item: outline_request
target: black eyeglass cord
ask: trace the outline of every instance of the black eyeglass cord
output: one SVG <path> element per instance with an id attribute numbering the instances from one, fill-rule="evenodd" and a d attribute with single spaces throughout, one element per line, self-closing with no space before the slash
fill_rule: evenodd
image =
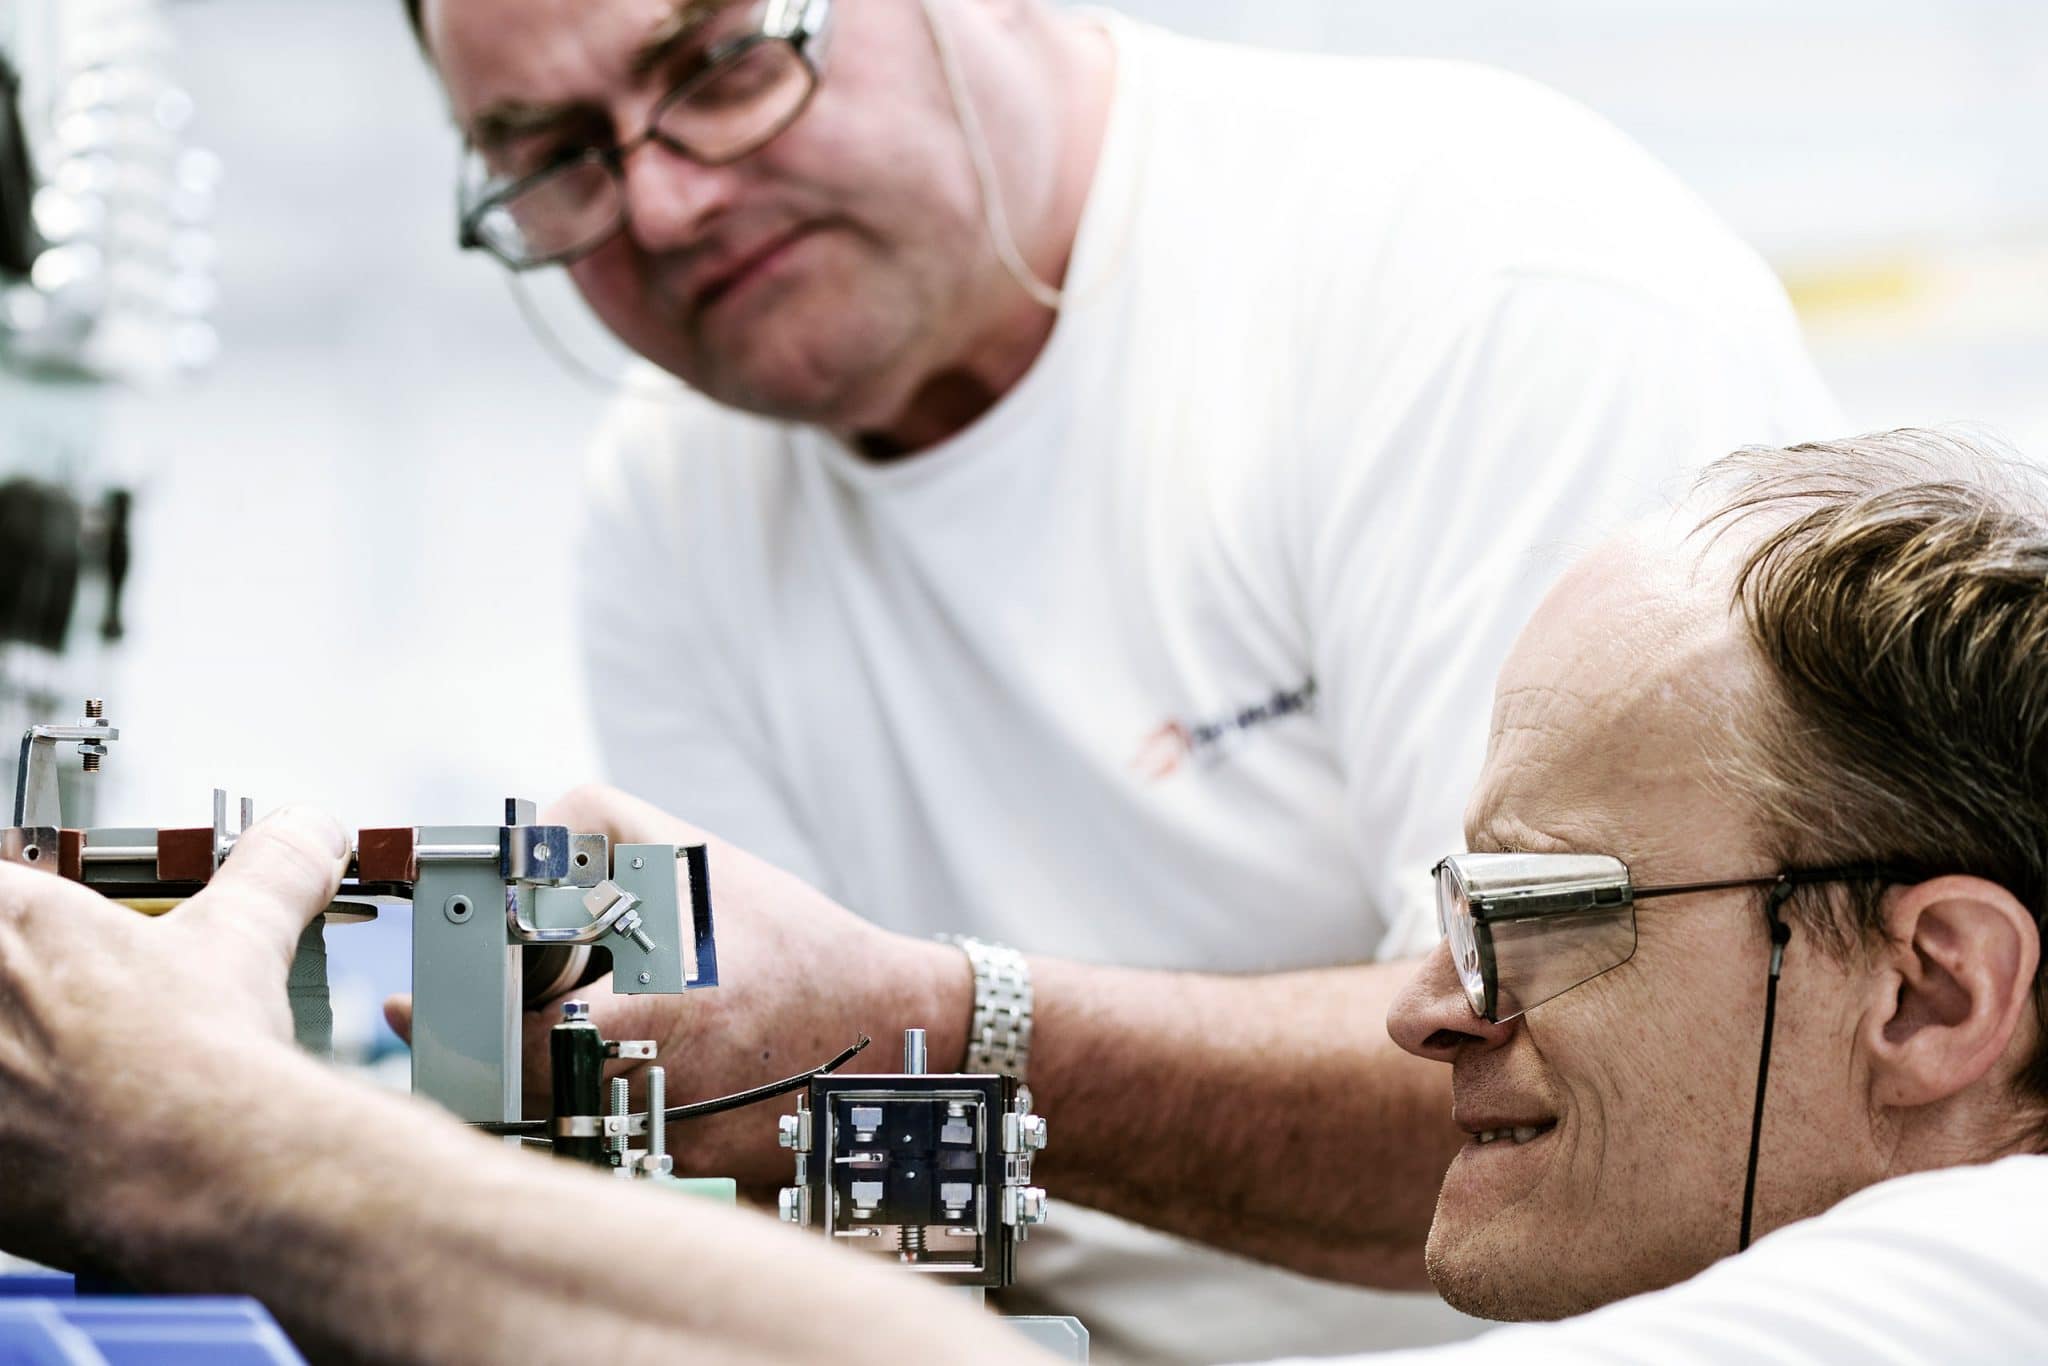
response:
<path id="1" fill-rule="evenodd" d="M 1786 946 L 1791 938 L 1791 927 L 1782 919 L 1782 908 L 1796 886 L 1791 880 L 1782 880 L 1773 886 L 1765 904 L 1772 947 L 1770 961 L 1754 1109 L 1741 1211 L 1738 1252 L 1750 1247 L 1756 1178 L 1774 1024 L 1776 998 Z"/>

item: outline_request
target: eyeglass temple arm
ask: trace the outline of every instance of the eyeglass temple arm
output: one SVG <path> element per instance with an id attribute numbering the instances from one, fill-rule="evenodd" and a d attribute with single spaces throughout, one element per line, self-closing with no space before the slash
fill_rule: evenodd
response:
<path id="1" fill-rule="evenodd" d="M 1792 886 L 1818 883 L 1868 880 L 1901 881 L 1911 880 L 1910 874 L 1880 865 L 1856 865 L 1850 866 L 1805 870 L 1793 870 L 1770 876 L 1637 888 L 1632 893 L 1634 899 L 1640 900 L 1666 896 L 1751 887 L 1767 887 L 1782 884 Z"/>
<path id="2" fill-rule="evenodd" d="M 1643 900 L 1652 898 L 1741 888 L 1770 886 L 1780 882 L 1795 880 L 1787 876 L 1771 876 L 1636 888 L 1632 893 L 1634 900 Z"/>

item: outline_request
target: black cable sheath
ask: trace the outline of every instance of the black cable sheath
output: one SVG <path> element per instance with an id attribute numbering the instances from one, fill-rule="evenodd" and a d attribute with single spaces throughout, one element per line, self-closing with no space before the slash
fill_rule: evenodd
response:
<path id="1" fill-rule="evenodd" d="M 871 1044 L 871 1039 L 864 1034 L 857 1042 L 823 1065 L 785 1079 L 729 1095 L 669 1108 L 664 1111 L 666 1119 L 672 1122 L 703 1118 L 752 1105 L 803 1089 L 815 1077 L 832 1073 L 844 1066 Z M 549 1120 L 525 1121 L 471 1124 L 472 1128 L 485 1135 L 534 1139 L 551 1142 L 548 1135 Z"/>

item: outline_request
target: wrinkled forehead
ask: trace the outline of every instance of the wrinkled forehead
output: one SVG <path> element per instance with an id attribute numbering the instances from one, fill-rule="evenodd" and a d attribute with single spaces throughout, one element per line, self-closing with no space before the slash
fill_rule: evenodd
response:
<path id="1" fill-rule="evenodd" d="M 1518 640 L 1498 680 L 1487 758 L 1467 819 L 1472 848 L 1566 849 L 1640 857 L 1668 852 L 1687 838 L 1676 826 L 1705 816 L 1698 806 L 1713 799 L 1716 760 L 1741 740 L 1741 720 L 1754 694 L 1757 660 L 1730 608 L 1728 576 L 1720 560 L 1702 560 L 1700 547 L 1661 522 L 1644 524 L 1608 542 L 1574 565 L 1550 592 Z"/>
<path id="2" fill-rule="evenodd" d="M 629 83 L 665 48 L 733 6 L 738 0 L 424 0 L 422 19 L 429 47 L 458 119 L 466 120 L 478 110 L 501 104 L 598 98 Z"/>

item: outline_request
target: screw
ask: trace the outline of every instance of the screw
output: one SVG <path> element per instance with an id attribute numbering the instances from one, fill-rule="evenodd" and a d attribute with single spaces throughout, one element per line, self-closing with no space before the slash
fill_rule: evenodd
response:
<path id="1" fill-rule="evenodd" d="M 645 861 L 643 857 L 634 857 L 631 862 L 631 867 L 636 870 L 644 869 Z"/>
<path id="2" fill-rule="evenodd" d="M 611 1115 L 621 1120 L 620 1131 L 612 1140 L 613 1153 L 622 1163 L 628 1151 L 631 1137 L 625 1132 L 623 1121 L 629 1113 L 629 1084 L 626 1078 L 621 1077 L 611 1080 Z"/>
<path id="3" fill-rule="evenodd" d="M 95 744 L 87 744 L 80 747 L 83 758 L 83 771 L 87 773 L 96 773 L 100 771 L 102 758 L 106 751 L 104 746 Z M 85 700 L 86 720 L 98 720 L 104 717 L 104 703 L 102 699 L 93 698 Z"/>
<path id="4" fill-rule="evenodd" d="M 614 932 L 630 939 L 643 953 L 652 954 L 656 948 L 654 941 L 644 931 L 642 919 L 637 910 L 630 910 L 613 926 Z"/>
<path id="5" fill-rule="evenodd" d="M 643 971 L 638 974 L 638 982 L 642 985 L 647 985 L 651 983 L 652 979 L 652 974 L 648 971 Z"/>

